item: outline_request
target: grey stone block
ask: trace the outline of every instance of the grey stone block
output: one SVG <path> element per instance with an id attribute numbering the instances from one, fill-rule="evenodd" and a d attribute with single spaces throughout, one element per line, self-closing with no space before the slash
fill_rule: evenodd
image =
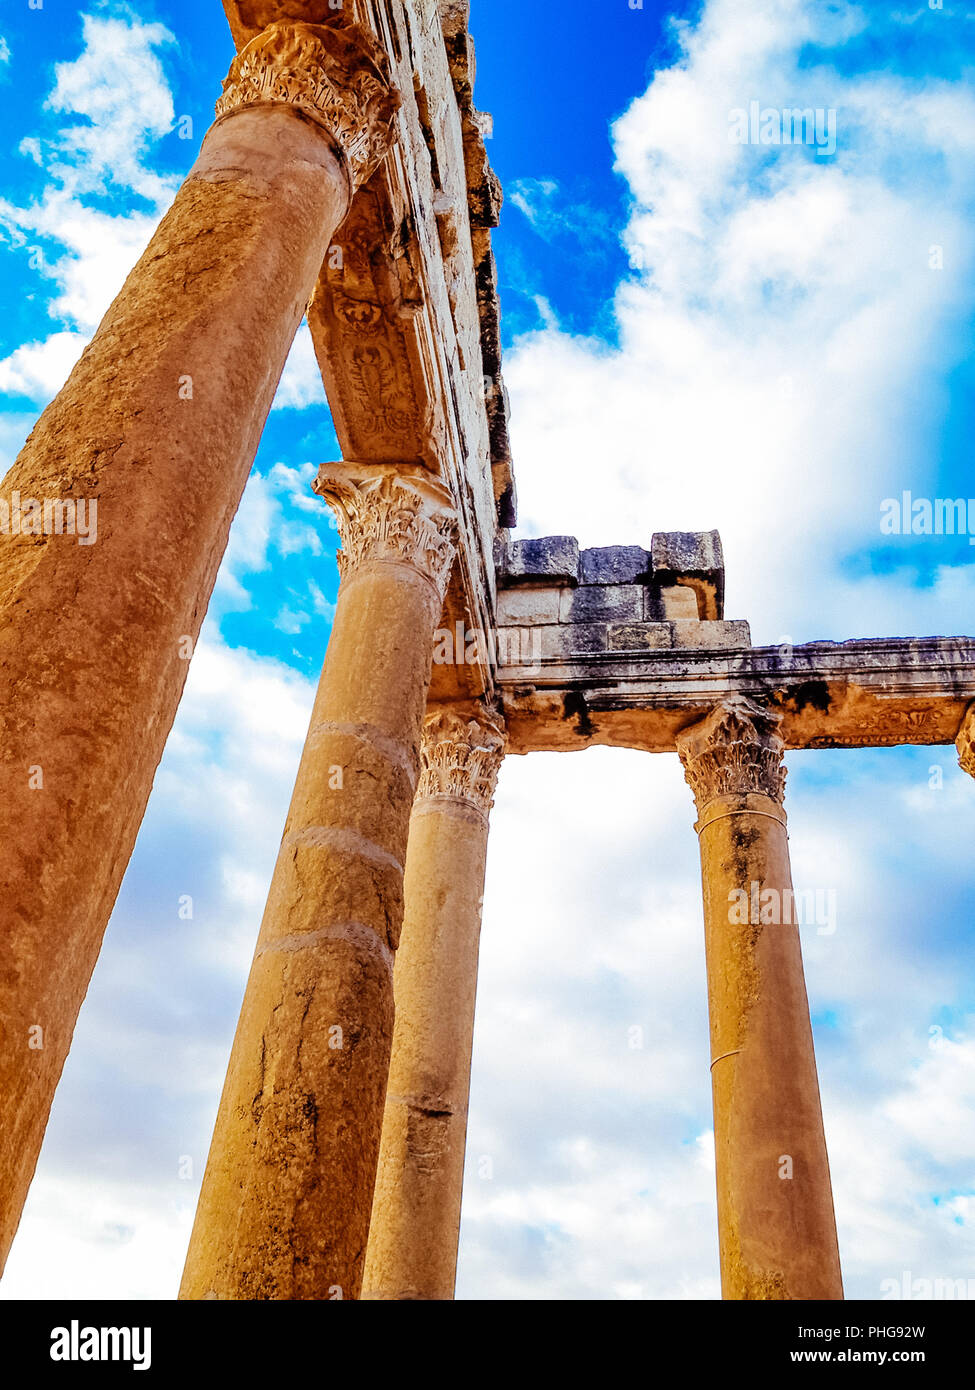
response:
<path id="1" fill-rule="evenodd" d="M 664 622 L 646 622 L 611 625 L 608 630 L 608 650 L 617 652 L 666 649 L 672 646 L 672 624 Z"/>
<path id="2" fill-rule="evenodd" d="M 502 558 L 503 585 L 540 584 L 578 584 L 580 554 L 578 542 L 573 536 L 552 536 L 543 538 L 520 540 L 510 543 Z"/>
<path id="3" fill-rule="evenodd" d="M 738 649 L 751 647 L 750 627 L 748 621 L 695 621 L 677 620 L 670 623 L 673 633 L 673 646 L 679 648 L 714 649 Z"/>
<path id="4" fill-rule="evenodd" d="M 580 558 L 580 584 L 585 585 L 611 585 L 630 584 L 648 581 L 651 567 L 651 554 L 638 546 L 615 546 L 589 549 L 582 551 Z"/>
<path id="5" fill-rule="evenodd" d="M 500 590 L 498 596 L 498 626 L 513 626 L 559 623 L 562 595 L 567 591 L 557 587 L 526 586 Z"/>
<path id="6" fill-rule="evenodd" d="M 531 629 L 532 640 L 538 634 L 541 659 L 568 659 L 578 654 L 586 655 L 607 650 L 607 626 L 603 624 L 581 624 L 573 625 L 562 624 L 549 626 L 542 626 Z"/>
<path id="7" fill-rule="evenodd" d="M 620 622 L 642 622 L 646 617 L 645 605 L 646 591 L 644 586 L 632 584 L 619 585 L 582 585 L 575 589 L 562 591 L 560 620 L 567 623 Z"/>
<path id="8" fill-rule="evenodd" d="M 682 584 L 695 590 L 698 597 L 698 615 L 703 620 L 715 621 L 723 618 L 725 578 L 723 553 L 719 532 L 714 530 L 701 533 L 657 533 L 652 537 L 651 552 L 653 576 L 659 586 Z"/>

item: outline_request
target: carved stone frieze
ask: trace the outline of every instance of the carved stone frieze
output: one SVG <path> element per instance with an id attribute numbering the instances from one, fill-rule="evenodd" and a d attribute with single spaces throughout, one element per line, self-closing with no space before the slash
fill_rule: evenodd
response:
<path id="1" fill-rule="evenodd" d="M 735 696 L 719 704 L 704 720 L 681 733 L 677 739 L 677 748 L 700 813 L 718 797 L 762 794 L 782 804 L 787 771 L 783 764 L 784 743 L 777 731 L 781 718 L 743 697 Z"/>
<path id="2" fill-rule="evenodd" d="M 343 580 L 367 563 L 394 562 L 410 566 L 429 578 L 443 600 L 455 556 L 457 527 L 451 496 L 444 486 L 431 478 L 397 474 L 391 470 L 372 468 L 357 470 L 347 465 L 323 465 L 313 487 L 335 511 L 344 549 L 338 555 L 339 571 Z"/>
<path id="3" fill-rule="evenodd" d="M 332 136 L 345 161 L 352 192 L 366 182 L 388 152 L 392 137 L 392 122 L 400 100 L 390 84 L 387 55 L 370 33 L 355 26 L 337 23 L 325 25 L 276 21 L 251 40 L 235 57 L 216 107 L 217 120 L 241 110 L 262 105 L 287 105 L 324 128 Z"/>
<path id="4" fill-rule="evenodd" d="M 506 735 L 502 721 L 493 711 L 483 708 L 473 718 L 470 711 L 441 710 L 427 716 L 421 749 L 422 769 L 414 804 L 430 799 L 447 798 L 465 802 L 487 815 L 491 809 L 499 770 L 505 754 Z"/>
<path id="5" fill-rule="evenodd" d="M 345 455 L 378 461 L 418 463 L 439 473 L 444 451 L 444 420 L 436 415 L 433 403 L 442 401 L 421 338 L 423 291 L 408 250 L 409 237 L 383 189 L 374 184 L 357 196 L 352 211 L 337 233 L 307 313 L 339 437 Z"/>
<path id="6" fill-rule="evenodd" d="M 969 709 L 963 722 L 956 741 L 959 757 L 959 766 L 971 776 L 975 777 L 975 703 Z"/>

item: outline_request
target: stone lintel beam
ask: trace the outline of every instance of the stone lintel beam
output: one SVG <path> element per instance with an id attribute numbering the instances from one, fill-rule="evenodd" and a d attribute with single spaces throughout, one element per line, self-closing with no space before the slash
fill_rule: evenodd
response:
<path id="1" fill-rule="evenodd" d="M 786 749 L 953 744 L 975 694 L 975 639 L 966 637 L 868 639 L 841 643 L 819 642 L 799 646 L 736 649 L 668 648 L 650 651 L 593 651 L 500 668 L 499 679 L 512 754 L 580 749 L 598 744 L 661 752 L 674 752 L 678 734 L 723 699 L 741 694 L 782 715 L 780 730 Z M 702 633 L 729 625 L 703 623 L 695 626 Z"/>

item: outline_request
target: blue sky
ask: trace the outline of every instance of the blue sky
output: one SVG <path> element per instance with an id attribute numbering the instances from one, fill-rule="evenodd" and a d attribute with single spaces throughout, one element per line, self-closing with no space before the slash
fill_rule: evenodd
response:
<path id="1" fill-rule="evenodd" d="M 748 617 L 756 642 L 975 630 L 975 550 L 966 537 L 883 536 L 878 522 L 885 497 L 970 495 L 975 287 L 975 12 L 967 4 L 829 4 L 784 0 L 631 8 L 625 0 L 473 0 L 480 105 L 496 118 L 490 150 L 508 197 L 496 238 L 522 534 L 576 533 L 585 544 L 648 543 L 653 530 L 720 528 L 727 553 L 729 617 Z M 678 1298 L 718 1296 L 705 985 L 693 808 L 675 759 L 598 750 L 509 760 L 501 775 L 488 871 L 459 1284 L 461 1298 Z M 308 485 L 316 464 L 338 453 L 305 331 L 301 331 L 266 429 L 174 729 L 58 1094 L 40 1166 L 0 1296 L 170 1297 L 176 1287 L 234 1025 L 336 598 L 335 530 Z M 975 793 L 947 748 L 791 754 L 787 800 L 796 885 L 836 891 L 837 932 L 803 934 L 848 1293 L 873 1298 L 886 1278 L 975 1277 L 975 875 L 971 870 Z M 47 3 L 40 11 L 12 2 L 0 21 L 0 90 L 8 132 L 0 179 L 0 457 L 11 462 L 43 404 L 55 393 L 194 159 L 233 50 L 218 3 Z M 836 111 L 837 151 L 731 144 L 729 113 L 752 102 Z"/>

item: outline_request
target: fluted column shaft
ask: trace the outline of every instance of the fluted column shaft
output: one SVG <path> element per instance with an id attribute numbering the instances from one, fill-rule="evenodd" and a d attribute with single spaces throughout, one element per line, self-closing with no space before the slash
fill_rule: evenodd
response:
<path id="1" fill-rule="evenodd" d="M 784 797 L 783 744 L 777 733 L 778 718 L 740 698 L 733 698 L 678 738 L 678 748 L 697 803 L 703 888 L 710 1019 L 718 1213 L 723 1298 L 752 1300 L 839 1299 L 843 1297 L 831 1188 L 811 1028 L 793 900 Z"/>
<path id="2" fill-rule="evenodd" d="M 182 1298 L 347 1299 L 359 1296 L 376 1171 L 393 1026 L 393 964 L 403 918 L 403 875 L 433 644 L 453 555 L 454 520 L 447 490 L 419 469 L 408 479 L 381 467 L 323 469 L 317 486 L 339 512 L 343 576 L 326 659 L 241 1012 L 183 1279 Z"/>
<path id="3" fill-rule="evenodd" d="M 422 753 L 423 769 L 412 814 L 405 880 L 406 905 L 402 943 L 395 969 L 396 1020 L 379 1164 L 367 1253 L 363 1298 L 451 1300 L 454 1291 L 462 1195 L 479 943 L 490 808 L 506 741 L 501 724 L 487 709 L 461 706 L 431 712 L 426 720 Z"/>
<path id="4" fill-rule="evenodd" d="M 346 30 L 274 24 L 235 59 L 214 124 L 183 187 L 60 394 L 45 411 L 0 489 L 4 501 L 66 499 L 97 503 L 94 543 L 33 524 L 0 538 L 0 1073 L 0 1267 L 15 1232 L 75 1023 L 174 716 L 227 537 L 287 355 L 333 234 L 347 212 L 351 192 L 387 150 L 392 104 L 378 48 Z"/>

